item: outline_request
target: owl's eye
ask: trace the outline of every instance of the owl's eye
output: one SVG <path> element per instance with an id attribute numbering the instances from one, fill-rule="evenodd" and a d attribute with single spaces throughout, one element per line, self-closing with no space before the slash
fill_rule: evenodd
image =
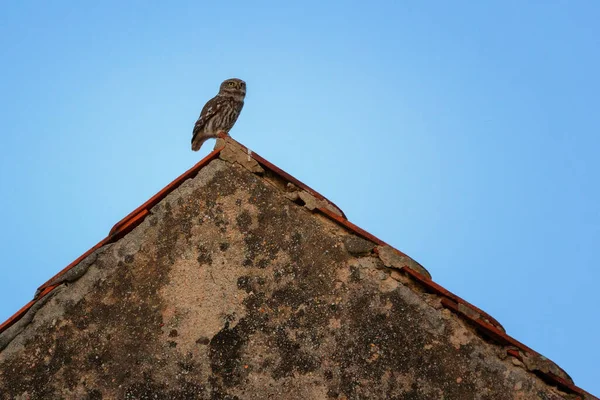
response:
<path id="1" fill-rule="evenodd" d="M 228 86 L 232 87 L 236 86 L 236 83 L 232 81 L 233 82 L 229 82 L 228 85 Z"/>

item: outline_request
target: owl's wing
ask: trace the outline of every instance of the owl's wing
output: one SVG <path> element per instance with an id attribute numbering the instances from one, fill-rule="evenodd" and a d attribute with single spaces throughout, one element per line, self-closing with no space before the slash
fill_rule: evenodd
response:
<path id="1" fill-rule="evenodd" d="M 193 135 L 192 142 L 198 133 L 202 132 L 203 128 L 208 122 L 218 111 L 221 107 L 221 103 L 218 101 L 218 97 L 216 96 L 210 100 L 206 103 L 202 109 L 199 117 L 195 124 L 193 131 Z"/>

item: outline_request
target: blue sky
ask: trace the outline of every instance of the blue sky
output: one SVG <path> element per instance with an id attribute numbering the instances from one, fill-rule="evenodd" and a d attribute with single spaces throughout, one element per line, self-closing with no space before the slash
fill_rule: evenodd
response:
<path id="1" fill-rule="evenodd" d="M 598 283 L 600 279 L 597 251 L 600 243 L 600 118 L 598 97 L 600 92 L 600 2 L 524 1 L 327 2 L 305 1 L 292 5 L 281 2 L 94 2 L 4 2 L 0 14 L 0 115 L 2 123 L 0 170 L 0 258 L 3 262 L 0 295 L 0 320 L 5 320 L 31 299 L 37 287 L 108 234 L 111 226 L 195 163 L 214 146 L 209 141 L 198 154 L 189 149 L 192 127 L 205 101 L 215 94 L 221 81 L 233 76 L 246 80 L 248 91 L 245 108 L 231 134 L 239 141 L 337 203 L 351 221 L 415 258 L 431 272 L 435 281 L 493 315 L 512 336 L 558 363 L 586 390 L 600 395 Z"/>

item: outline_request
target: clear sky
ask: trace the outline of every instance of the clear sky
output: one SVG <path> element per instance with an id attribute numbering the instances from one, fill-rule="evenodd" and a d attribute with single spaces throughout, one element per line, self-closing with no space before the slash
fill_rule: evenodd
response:
<path id="1" fill-rule="evenodd" d="M 511 335 L 558 363 L 585 389 L 600 396 L 600 315 L 599 306 L 600 182 L 600 3 L 593 1 L 494 1 L 302 2 L 260 1 L 198 2 L 104 1 L 100 2 L 42 1 L 3 2 L 0 8 L 0 152 L 0 233 L 0 320 L 5 320 L 31 299 L 37 287 L 107 235 L 111 226 L 211 151 L 213 140 L 198 153 L 190 151 L 191 129 L 202 107 L 226 77 L 240 77 L 248 83 L 247 103 L 231 134 L 242 143 L 335 202 L 354 223 L 415 258 L 431 272 L 435 281 L 496 317 Z"/>

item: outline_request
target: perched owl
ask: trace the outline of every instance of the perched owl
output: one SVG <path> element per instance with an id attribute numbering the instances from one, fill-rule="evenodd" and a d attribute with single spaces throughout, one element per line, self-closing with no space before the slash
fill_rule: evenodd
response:
<path id="1" fill-rule="evenodd" d="M 191 144 L 193 151 L 198 151 L 204 142 L 210 138 L 216 138 L 219 131 L 228 134 L 235 123 L 243 107 L 246 90 L 246 84 L 243 80 L 232 78 L 224 81 L 221 85 L 218 94 L 206 103 L 201 112 L 199 117 L 194 126 Z"/>

